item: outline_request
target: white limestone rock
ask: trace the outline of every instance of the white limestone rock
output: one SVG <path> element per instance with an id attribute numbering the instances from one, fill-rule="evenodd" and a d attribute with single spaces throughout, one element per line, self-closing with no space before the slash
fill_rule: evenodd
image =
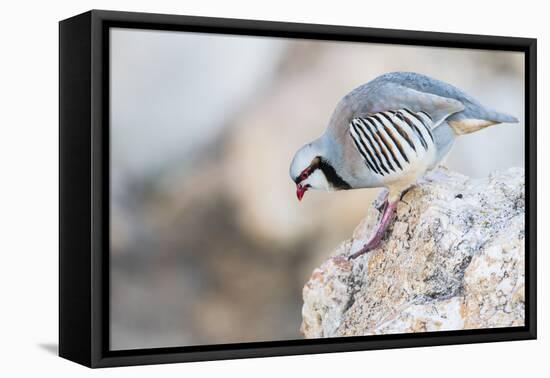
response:
<path id="1" fill-rule="evenodd" d="M 524 171 L 520 167 L 494 173 L 484 179 L 472 179 L 440 167 L 412 188 L 399 203 L 395 222 L 386 235 L 380 247 L 354 260 L 346 259 L 367 241 L 379 216 L 378 210 L 371 208 L 350 239 L 341 244 L 327 261 L 315 270 L 303 290 L 303 319 L 301 330 L 306 338 L 367 335 L 498 327 L 523 326 L 525 314 L 524 283 L 524 232 L 525 228 Z"/>

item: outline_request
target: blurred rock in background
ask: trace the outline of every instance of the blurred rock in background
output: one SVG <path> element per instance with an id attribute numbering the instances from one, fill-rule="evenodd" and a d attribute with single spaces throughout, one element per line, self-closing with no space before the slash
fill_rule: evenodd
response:
<path id="1" fill-rule="evenodd" d="M 289 339 L 300 338 L 301 289 L 314 267 L 319 265 L 341 240 L 347 239 L 366 212 L 378 190 L 361 190 L 331 193 L 309 191 L 301 204 L 296 200 L 294 187 L 287 170 L 296 149 L 322 133 L 337 101 L 351 89 L 387 71 L 405 70 L 420 72 L 457 85 L 487 105 L 523 118 L 523 57 L 520 53 L 293 40 L 122 30 L 112 33 L 111 86 L 112 159 L 111 198 L 111 348 L 124 349 Z M 452 169 L 478 178 L 495 169 L 523 165 L 523 123 L 512 125 L 500 125 L 460 138 L 447 162 Z"/>

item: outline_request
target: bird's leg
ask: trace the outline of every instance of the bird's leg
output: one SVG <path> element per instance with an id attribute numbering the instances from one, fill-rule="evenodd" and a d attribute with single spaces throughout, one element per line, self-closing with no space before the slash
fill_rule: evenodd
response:
<path id="1" fill-rule="evenodd" d="M 358 251 L 352 254 L 348 259 L 354 259 L 371 250 L 377 247 L 380 243 L 384 235 L 384 234 L 392 220 L 397 206 L 398 200 L 393 202 L 386 200 L 384 208 L 381 219 L 374 233 L 366 244 Z"/>
<path id="2" fill-rule="evenodd" d="M 379 212 L 382 212 L 387 203 L 387 199 L 388 197 L 389 191 L 387 188 L 383 188 L 379 193 L 376 199 L 374 200 L 373 205 Z"/>

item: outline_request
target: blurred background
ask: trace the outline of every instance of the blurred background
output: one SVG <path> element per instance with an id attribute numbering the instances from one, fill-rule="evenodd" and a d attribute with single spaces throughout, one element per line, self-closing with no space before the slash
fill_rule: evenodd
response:
<path id="1" fill-rule="evenodd" d="M 338 244 L 349 237 L 378 191 L 374 189 L 331 193 L 310 191 L 299 204 L 288 170 L 294 151 L 322 133 L 338 100 L 349 91 L 385 72 L 403 70 L 423 73 L 459 86 L 484 104 L 517 117 L 521 123 L 499 125 L 459 138 L 445 165 L 470 176 L 482 177 L 494 170 L 523 165 L 524 147 L 524 69 L 522 53 L 247 37 L 136 30 L 111 28 L 111 349 L 125 349 L 292 339 L 300 338 L 301 290 L 313 270 Z"/>

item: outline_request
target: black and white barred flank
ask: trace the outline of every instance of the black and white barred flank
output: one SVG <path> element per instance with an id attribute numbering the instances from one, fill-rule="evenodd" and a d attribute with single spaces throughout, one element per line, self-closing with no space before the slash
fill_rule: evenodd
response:
<path id="1" fill-rule="evenodd" d="M 395 111 L 389 111 L 372 114 L 366 117 L 354 118 L 349 125 L 349 132 L 357 150 L 361 155 L 369 170 L 378 175 L 385 176 L 395 173 L 399 174 L 413 168 L 416 164 L 433 156 L 436 149 L 432 132 L 433 122 L 429 114 L 422 111 L 416 113 L 406 109 L 402 109 Z"/>

